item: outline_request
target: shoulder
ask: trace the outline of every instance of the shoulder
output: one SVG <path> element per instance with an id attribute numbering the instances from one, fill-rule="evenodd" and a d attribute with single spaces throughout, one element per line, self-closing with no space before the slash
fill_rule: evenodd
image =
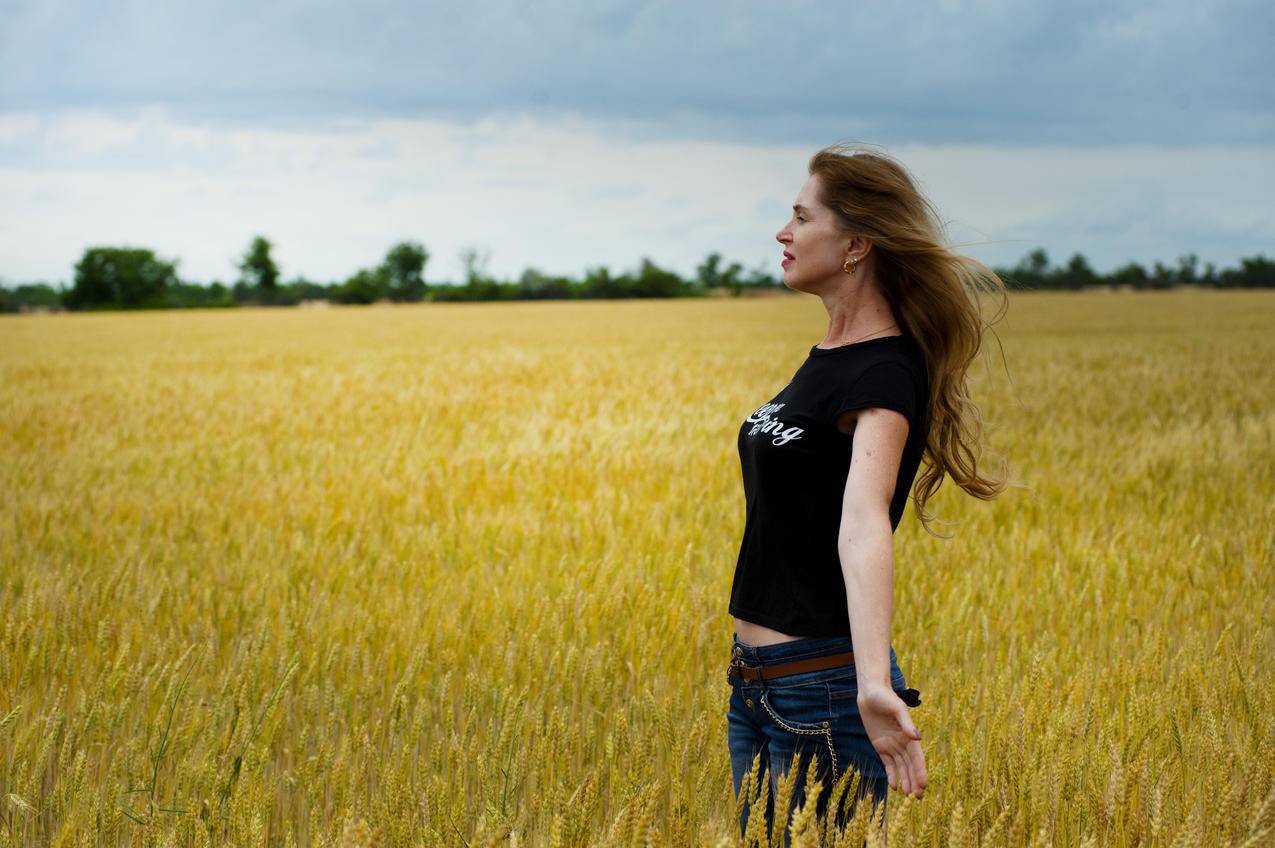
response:
<path id="1" fill-rule="evenodd" d="M 925 352 L 918 342 L 911 336 L 900 337 L 900 344 L 892 350 L 883 351 L 878 364 L 891 363 L 901 366 L 910 370 L 915 378 L 923 382 L 928 374 Z"/>
<path id="2" fill-rule="evenodd" d="M 905 432 L 922 429 L 928 399 L 927 374 L 923 354 L 912 344 L 904 344 L 895 349 L 880 351 L 855 371 L 838 400 L 833 411 L 837 429 L 848 434 L 853 432 L 856 422 L 862 415 L 882 418 L 886 427 L 896 427 Z M 876 410 L 888 410 L 883 415 Z"/>
<path id="3" fill-rule="evenodd" d="M 887 407 L 905 413 L 910 418 L 913 412 L 919 407 L 925 379 L 924 368 L 910 357 L 895 352 L 877 357 L 863 365 L 848 381 L 848 387 L 843 390 L 837 412 L 870 407 L 879 401 Z"/>

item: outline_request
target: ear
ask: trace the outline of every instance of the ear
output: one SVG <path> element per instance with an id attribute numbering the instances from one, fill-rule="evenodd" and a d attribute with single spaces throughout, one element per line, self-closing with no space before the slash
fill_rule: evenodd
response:
<path id="1" fill-rule="evenodd" d="M 872 241 L 867 237 L 860 234 L 856 234 L 850 237 L 846 250 L 846 260 L 853 258 L 856 262 L 864 260 L 868 255 L 872 247 Z"/>

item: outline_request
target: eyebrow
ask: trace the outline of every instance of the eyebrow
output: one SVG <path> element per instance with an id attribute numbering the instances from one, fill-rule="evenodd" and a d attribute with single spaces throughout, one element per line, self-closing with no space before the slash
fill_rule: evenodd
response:
<path id="1" fill-rule="evenodd" d="M 795 211 L 805 212 L 808 213 L 809 211 L 808 209 L 800 204 L 794 204 L 792 208 Z"/>

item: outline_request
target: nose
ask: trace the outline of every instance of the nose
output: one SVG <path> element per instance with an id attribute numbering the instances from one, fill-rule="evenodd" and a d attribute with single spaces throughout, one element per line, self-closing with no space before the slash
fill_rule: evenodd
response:
<path id="1" fill-rule="evenodd" d="M 776 235 L 776 240 L 782 244 L 786 244 L 791 238 L 790 234 L 787 231 L 787 227 L 780 230 Z"/>

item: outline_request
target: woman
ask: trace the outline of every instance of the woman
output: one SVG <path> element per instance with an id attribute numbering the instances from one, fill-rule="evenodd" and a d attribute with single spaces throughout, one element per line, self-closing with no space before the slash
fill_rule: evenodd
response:
<path id="1" fill-rule="evenodd" d="M 980 289 L 1004 292 L 1004 283 L 985 265 L 947 250 L 939 217 L 902 166 L 883 153 L 838 144 L 815 153 L 788 222 L 775 238 L 784 246 L 784 285 L 820 297 L 828 313 L 828 329 L 785 388 L 747 418 L 738 435 L 746 505 L 746 521 L 730 597 L 735 637 L 729 668 L 728 738 L 736 798 L 748 774 L 762 773 L 768 830 L 781 777 L 798 764 L 789 812 L 804 800 L 806 767 L 813 757 L 822 788 L 815 811 L 824 816 L 834 783 L 845 790 L 858 772 L 859 793 L 836 800 L 837 824 L 844 824 L 859 799 L 870 794 L 875 811 L 883 815 L 888 785 L 920 799 L 928 782 L 920 734 L 907 709 L 920 703 L 918 690 L 908 688 L 890 640 L 893 585 L 893 538 L 922 459 L 926 461 L 914 502 L 927 531 L 926 503 L 947 475 L 976 498 L 991 499 L 1006 487 L 1005 479 L 982 476 L 975 461 L 980 435 L 979 412 L 966 394 L 965 371 L 981 347 Z M 745 832 L 751 806 L 745 801 L 739 826 Z"/>

